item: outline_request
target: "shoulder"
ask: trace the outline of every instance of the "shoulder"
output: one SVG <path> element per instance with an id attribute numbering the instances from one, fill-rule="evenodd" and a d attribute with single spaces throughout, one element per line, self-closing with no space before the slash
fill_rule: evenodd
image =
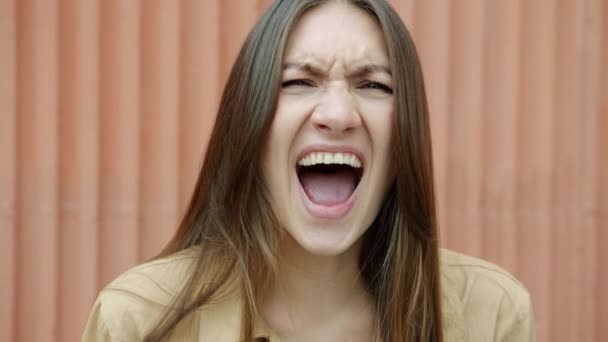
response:
<path id="1" fill-rule="evenodd" d="M 440 249 L 440 267 L 443 280 L 448 288 L 456 292 L 451 295 L 454 295 L 465 302 L 483 299 L 484 301 L 490 298 L 501 297 L 506 303 L 510 305 L 516 314 L 525 314 L 529 308 L 530 297 L 528 292 L 524 285 L 506 270 L 490 262 L 445 249 Z"/>
<path id="2" fill-rule="evenodd" d="M 147 262 L 129 270 L 119 276 L 101 290 L 93 306 L 84 332 L 83 341 L 123 341 L 140 340 L 145 333 L 161 316 L 171 303 L 190 273 L 197 260 L 197 254 L 195 249 L 189 249 L 166 257 Z"/>
<path id="3" fill-rule="evenodd" d="M 533 312 L 529 293 L 522 283 L 507 271 L 490 262 L 448 250 L 442 249 L 440 253 L 440 263 L 443 305 L 447 314 L 448 325 L 453 324 L 468 341 L 534 341 Z"/>
<path id="4" fill-rule="evenodd" d="M 157 259 L 144 263 L 129 270 L 119 276 L 111 282 L 101 291 L 100 295 L 111 297 L 117 295 L 122 296 L 124 295 L 133 296 L 145 301 L 152 305 L 159 305 L 164 306 L 169 305 L 173 298 L 181 288 L 181 286 L 188 277 L 196 263 L 198 249 L 192 248 L 171 255 L 166 257 Z"/>

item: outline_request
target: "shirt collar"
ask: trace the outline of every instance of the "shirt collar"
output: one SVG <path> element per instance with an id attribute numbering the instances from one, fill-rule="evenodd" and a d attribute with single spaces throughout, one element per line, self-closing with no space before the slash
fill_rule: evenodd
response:
<path id="1" fill-rule="evenodd" d="M 441 301 L 443 324 L 443 332 L 444 340 L 447 341 L 463 342 L 467 340 L 467 333 L 464 322 L 463 306 L 460 300 L 456 289 L 450 280 L 446 277 L 442 276 L 441 287 Z"/>
<path id="2" fill-rule="evenodd" d="M 442 284 L 442 301 L 443 335 L 445 341 L 456 342 L 465 342 L 467 338 L 467 334 L 464 322 L 464 317 L 461 304 L 458 296 L 449 280 L 444 278 Z M 236 333 L 240 330 L 240 321 L 242 306 L 241 298 L 235 294 L 220 303 L 212 305 L 216 307 L 213 310 L 215 318 L 220 319 L 223 326 L 229 331 Z M 260 339 L 265 338 L 273 342 L 280 342 L 280 338 L 270 329 L 268 325 L 262 317 L 256 316 L 254 324 L 254 339 Z M 232 336 L 230 340 L 238 340 L 239 336 Z M 204 314 L 200 317 L 203 321 L 208 316 Z M 209 324 L 201 324 L 202 329 Z M 201 329 L 201 336 L 205 336 Z"/>
<path id="3" fill-rule="evenodd" d="M 442 301 L 443 335 L 445 341 L 456 342 L 466 342 L 467 333 L 465 328 L 462 307 L 458 298 L 451 290 L 448 284 L 442 291 Z M 273 333 L 263 318 L 258 316 L 256 319 L 254 327 L 254 338 L 266 338 L 270 340 L 270 342 L 280 342 L 280 338 Z"/>

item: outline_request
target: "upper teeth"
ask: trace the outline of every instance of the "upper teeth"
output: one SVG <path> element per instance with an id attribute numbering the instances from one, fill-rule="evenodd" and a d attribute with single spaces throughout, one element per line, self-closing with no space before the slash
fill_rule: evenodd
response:
<path id="1" fill-rule="evenodd" d="M 308 166 L 320 164 L 341 164 L 348 165 L 355 168 L 361 168 L 362 164 L 360 160 L 356 155 L 349 153 L 340 153 L 318 152 L 314 152 L 307 155 L 303 158 L 298 161 L 298 165 L 303 166 Z"/>

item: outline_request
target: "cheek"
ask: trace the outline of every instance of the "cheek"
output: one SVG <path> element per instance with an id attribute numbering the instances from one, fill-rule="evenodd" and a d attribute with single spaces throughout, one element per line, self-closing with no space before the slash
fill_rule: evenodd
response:
<path id="1" fill-rule="evenodd" d="M 292 101 L 279 98 L 279 100 L 275 114 L 270 129 L 270 139 L 276 143 L 286 144 L 287 143 L 291 144 L 291 141 L 286 140 L 292 140 L 296 133 L 297 126 L 295 123 L 298 119 L 298 107 Z"/>
<path id="2" fill-rule="evenodd" d="M 374 167 L 373 178 L 380 189 L 385 189 L 387 184 L 390 184 L 396 172 L 390 167 L 391 163 L 391 149 L 393 130 L 393 126 L 395 121 L 392 102 L 382 102 L 380 103 L 369 104 L 366 113 L 366 124 L 371 142 Z"/>
<path id="3" fill-rule="evenodd" d="M 361 112 L 364 113 L 364 120 L 372 141 L 374 155 L 382 155 L 388 152 L 392 138 L 392 128 L 395 120 L 394 115 L 392 100 L 381 100 L 383 101 L 363 102 L 360 104 Z"/>
<path id="4" fill-rule="evenodd" d="M 281 95 L 279 99 L 276 112 L 268 134 L 269 150 L 267 151 L 272 152 L 272 156 L 277 162 L 281 161 L 281 165 L 274 165 L 283 169 L 283 165 L 290 165 L 295 166 L 295 160 L 289 160 L 290 157 L 294 157 L 290 153 L 297 140 L 302 137 L 300 131 L 305 123 L 309 115 L 315 107 L 315 102 L 313 96 L 304 96 L 302 97 Z"/>
<path id="5" fill-rule="evenodd" d="M 280 99 L 271 124 L 267 133 L 267 152 L 269 159 L 273 159 L 276 163 L 282 158 L 287 158 L 288 154 L 288 150 L 292 142 L 294 135 L 293 121 L 290 106 L 288 102 Z M 274 167 L 279 166 L 275 164 Z"/>
<path id="6" fill-rule="evenodd" d="M 290 152 L 297 134 L 298 125 L 294 119 L 290 107 L 285 105 L 284 101 L 281 101 L 275 114 L 268 132 L 264 154 L 264 167 L 265 179 L 271 193 L 276 201 L 282 201 L 283 194 L 287 189 L 291 168 L 295 163 L 290 158 Z"/>

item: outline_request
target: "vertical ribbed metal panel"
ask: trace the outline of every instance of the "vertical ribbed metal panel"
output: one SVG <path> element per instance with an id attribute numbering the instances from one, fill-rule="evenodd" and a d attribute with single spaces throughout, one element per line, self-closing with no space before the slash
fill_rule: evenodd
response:
<path id="1" fill-rule="evenodd" d="M 17 65 L 16 52 L 17 31 L 16 24 L 16 3 L 12 0 L 0 0 L 0 76 L 0 128 L 0 341 L 10 341 L 14 340 L 15 324 L 14 309 L 17 304 L 15 299 L 16 281 L 15 273 L 17 256 L 16 245 L 16 195 L 17 187 L 16 183 L 17 175 L 17 118 L 16 95 L 17 91 L 16 72 Z"/>
<path id="2" fill-rule="evenodd" d="M 77 341 L 92 301 L 101 287 L 121 272 L 153 256 L 170 237 L 188 201 L 209 136 L 222 87 L 244 37 L 271 0 L 178 0 L 0 0 L 0 341 Z M 607 334 L 608 314 L 608 228 L 608 11 L 608 0 L 481 1 L 392 0 L 414 35 L 423 63 L 431 113 L 442 245 L 496 262 L 515 274 L 529 288 L 535 305 L 538 341 L 598 341 Z"/>
<path id="3" fill-rule="evenodd" d="M 14 283 L 14 302 L 13 315 L 16 341 L 37 341 L 46 339 L 55 331 L 57 314 L 61 311 L 57 299 L 59 266 L 58 262 L 59 242 L 58 217 L 59 177 L 58 86 L 58 25 L 57 17 L 58 7 L 56 1 L 17 1 L 16 6 L 17 33 L 16 46 L 17 73 L 16 88 L 16 165 L 17 169 L 16 190 L 16 231 Z M 32 322 L 37 322 L 34 330 Z"/>
<path id="4" fill-rule="evenodd" d="M 95 296 L 99 285 L 99 186 L 100 182 L 99 161 L 99 38 L 99 8 L 96 0 L 68 0 L 59 2 L 58 22 L 59 72 L 59 123 L 59 196 L 57 206 L 59 211 L 58 266 L 58 282 L 57 297 L 59 308 L 55 324 L 57 340 L 77 341 L 80 333 L 73 325 L 83 326 L 87 313 L 86 303 Z"/>

